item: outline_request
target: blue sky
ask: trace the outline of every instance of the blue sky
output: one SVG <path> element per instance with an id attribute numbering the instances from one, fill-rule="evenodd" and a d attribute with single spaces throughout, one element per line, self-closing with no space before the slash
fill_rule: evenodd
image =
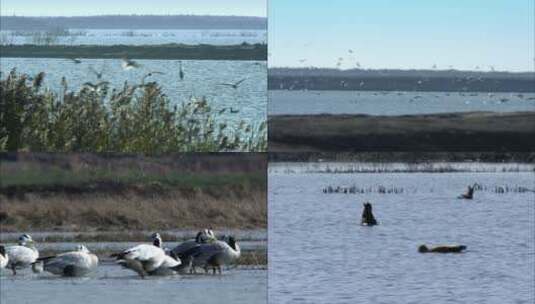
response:
<path id="1" fill-rule="evenodd" d="M 102 14 L 194 14 L 227 15 L 266 16 L 266 0 L 1 0 L 1 15 L 12 15 L 49 16 L 95 15 Z"/>
<path id="2" fill-rule="evenodd" d="M 341 56 L 341 68 L 355 68 L 358 62 L 363 68 L 432 68 L 435 64 L 439 70 L 451 68 L 470 70 L 489 70 L 492 65 L 496 70 L 519 71 L 534 71 L 534 30 L 535 0 L 391 0 L 336 0 L 318 1 L 296 0 L 270 0 L 268 9 L 269 29 L 270 66 L 304 66 L 335 67 Z"/>

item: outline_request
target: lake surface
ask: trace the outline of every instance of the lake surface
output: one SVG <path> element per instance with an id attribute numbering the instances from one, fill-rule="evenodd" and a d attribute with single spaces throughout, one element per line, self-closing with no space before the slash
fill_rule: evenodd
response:
<path id="1" fill-rule="evenodd" d="M 75 45 L 115 45 L 119 44 L 130 45 L 149 45 L 175 43 L 189 44 L 193 45 L 202 44 L 225 45 L 232 45 L 244 43 L 254 44 L 267 42 L 267 30 L 175 30 L 171 29 L 167 30 L 152 30 L 104 29 L 70 29 L 71 36 L 58 36 L 52 44 Z M 33 44 L 37 43 L 38 36 L 31 32 L 0 31 L 0 44 Z"/>
<path id="2" fill-rule="evenodd" d="M 298 114 L 360 114 L 393 116 L 397 115 L 426 114 L 453 112 L 490 111 L 497 112 L 535 111 L 535 93 L 468 93 L 446 92 L 384 92 L 362 91 L 303 91 L 281 90 L 270 90 L 269 95 L 269 115 Z"/>
<path id="3" fill-rule="evenodd" d="M 12 304 L 23 303 L 52 303 L 56 304 L 71 303 L 97 304 L 116 303 L 242 303 L 266 303 L 267 281 L 267 272 L 263 270 L 247 270 L 238 268 L 223 270 L 223 276 L 201 275 L 189 275 L 165 277 L 150 277 L 144 280 L 139 278 L 134 272 L 113 264 L 101 264 L 96 272 L 89 277 L 83 278 L 62 278 L 46 273 L 34 274 L 29 270 L 20 271 L 15 277 L 5 270 L 0 276 L 0 302 Z"/>
<path id="4" fill-rule="evenodd" d="M 498 194 L 491 190 L 496 186 L 515 185 L 533 189 L 535 177 L 532 167 L 530 172 L 394 173 L 307 173 L 297 170 L 279 170 L 271 170 L 270 163 L 269 184 L 269 296 L 271 303 L 497 303 L 533 303 L 533 292 L 535 252 L 535 205 L 533 192 Z M 465 244 L 469 250 L 462 254 L 421 254 L 417 252 L 418 245 L 425 244 Z M 352 194 L 323 194 L 322 189 L 330 185 L 353 186 L 373 189 L 369 192 Z M 374 227 L 359 226 L 363 203 L 370 200 L 379 225 Z M 476 191 L 472 201 L 455 199 L 458 195 L 465 192 L 467 184 L 480 183 L 486 190 Z M 405 188 L 402 194 L 384 194 L 374 190 L 380 186 Z"/>
<path id="5" fill-rule="evenodd" d="M 66 77 L 70 90 L 78 90 L 84 83 L 89 82 L 109 81 L 112 88 L 122 88 L 126 80 L 131 84 L 140 84 L 147 73 L 157 71 L 165 74 L 156 74 L 145 78 L 145 82 L 155 81 L 162 86 L 163 92 L 169 96 L 171 100 L 177 103 L 188 101 L 193 97 L 200 98 L 204 95 L 215 112 L 226 109 L 220 119 L 233 124 L 242 120 L 256 125 L 266 120 L 267 96 L 267 73 L 265 61 L 231 61 L 201 60 L 182 60 L 182 66 L 185 76 L 183 80 L 179 81 L 179 60 L 135 60 L 142 66 L 137 69 L 123 70 L 120 59 L 83 59 L 81 64 L 76 64 L 68 59 L 20 58 L 0 58 L 0 70 L 3 76 L 14 68 L 20 73 L 26 73 L 33 76 L 44 70 L 46 74 L 44 86 L 57 92 L 61 92 L 61 78 Z M 236 89 L 218 84 L 223 83 L 234 83 L 242 79 L 247 79 Z M 103 73 L 102 79 L 98 81 L 91 68 Z M 234 109 L 238 113 L 231 113 L 230 108 Z"/>

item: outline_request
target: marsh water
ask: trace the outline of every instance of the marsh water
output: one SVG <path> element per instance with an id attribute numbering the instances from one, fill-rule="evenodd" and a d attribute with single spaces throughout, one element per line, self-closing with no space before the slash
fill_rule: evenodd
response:
<path id="1" fill-rule="evenodd" d="M 14 68 L 20 73 L 25 73 L 33 76 L 42 71 L 46 72 L 44 86 L 56 92 L 62 92 L 61 78 L 65 77 L 67 81 L 69 90 L 77 90 L 86 82 L 97 83 L 101 81 L 109 81 L 111 88 L 121 89 L 126 81 L 132 85 L 153 81 L 161 85 L 165 94 L 175 103 L 187 102 L 194 98 L 205 97 L 215 113 L 226 109 L 221 115 L 221 120 L 232 122 L 244 121 L 251 124 L 256 124 L 266 120 L 267 94 L 267 86 L 266 63 L 262 61 L 228 61 L 206 60 L 182 60 L 182 68 L 185 76 L 181 81 L 179 75 L 179 60 L 135 60 L 142 66 L 137 69 L 123 70 L 120 59 L 83 59 L 81 63 L 76 64 L 69 59 L 27 58 L 1 58 L 0 60 L 0 69 L 3 77 Z M 233 83 L 245 79 L 237 89 L 227 86 L 220 83 Z M 91 69 L 102 72 L 102 78 L 98 79 Z M 153 75 L 143 79 L 151 71 Z"/>
<path id="2" fill-rule="evenodd" d="M 486 111 L 499 112 L 535 111 L 535 93 L 510 93 L 462 92 L 387 92 L 365 91 L 307 91 L 285 90 L 270 90 L 269 95 L 270 100 L 268 114 L 272 115 L 327 114 L 360 114 L 393 116 L 397 115 L 428 114 L 459 112 Z"/>
<path id="3" fill-rule="evenodd" d="M 0 271 L 0 303 L 70 303 L 77 302 L 101 304 L 114 303 L 266 303 L 267 287 L 267 272 L 264 265 L 231 266 L 223 268 L 223 275 L 217 276 L 201 274 L 193 275 L 182 275 L 163 277 L 152 277 L 142 280 L 132 271 L 118 266 L 107 256 L 112 252 L 120 251 L 140 243 L 141 242 L 72 242 L 72 237 L 81 233 L 31 232 L 34 240 L 42 240 L 35 244 L 41 253 L 48 254 L 74 250 L 77 244 L 82 243 L 93 252 L 99 255 L 100 261 L 97 271 L 87 277 L 71 279 L 58 277 L 47 273 L 34 274 L 28 269 L 22 270 L 14 277 L 9 270 Z M 229 234 L 238 237 L 240 247 L 244 253 L 252 251 L 266 252 L 266 230 L 220 230 L 217 235 Z M 2 233 L 2 242 L 9 246 L 20 233 Z M 168 235 L 190 237 L 193 232 L 185 230 L 161 231 Z M 43 242 L 48 238 L 61 238 L 65 238 L 65 242 Z M 164 242 L 165 248 L 173 248 L 179 242 Z"/>
<path id="4" fill-rule="evenodd" d="M 193 45 L 202 44 L 227 45 L 246 43 L 266 43 L 267 39 L 267 34 L 266 30 L 212 30 L 208 29 L 202 30 L 181 30 L 175 29 L 163 30 L 158 30 L 140 29 L 136 30 L 120 29 L 70 29 L 68 35 L 56 36 L 54 44 L 81 45 L 147 45 L 176 43 L 180 43 Z M 33 32 L 9 31 L 0 31 L 0 44 L 30 44 L 35 43 L 39 36 Z"/>
<path id="5" fill-rule="evenodd" d="M 52 303 L 56 304 L 71 303 L 102 304 L 111 303 L 242 303 L 266 303 L 267 275 L 266 270 L 252 270 L 237 268 L 224 270 L 223 275 L 188 275 L 164 277 L 150 277 L 146 279 L 141 279 L 133 272 L 110 263 L 100 264 L 98 270 L 89 277 L 72 279 L 57 277 L 46 273 L 34 274 L 27 270 L 14 276 L 4 271 L 0 276 L 0 302 L 12 304 L 21 303 Z"/>
<path id="6" fill-rule="evenodd" d="M 319 170 L 303 170 L 303 166 L 279 163 L 270 165 L 269 180 L 269 297 L 271 303 L 493 303 L 533 303 L 534 297 L 533 291 L 535 252 L 535 193 L 531 191 L 497 193 L 495 189 L 515 186 L 535 190 L 533 166 L 514 172 L 507 172 L 502 165 L 496 165 L 495 170 L 477 171 L 436 173 L 430 172 L 397 173 L 393 172 L 373 173 L 326 173 Z M 464 244 L 469 249 L 463 254 L 421 254 L 417 252 L 418 245 L 425 244 Z M 379 226 L 369 227 L 360 225 L 362 202 L 371 201 Z M 326 186 L 357 187 L 367 190 L 362 193 L 322 193 Z M 482 189 L 475 192 L 473 201 L 457 199 L 458 195 L 465 192 L 467 185 L 478 183 Z M 401 193 L 381 193 L 379 187 L 404 189 Z"/>

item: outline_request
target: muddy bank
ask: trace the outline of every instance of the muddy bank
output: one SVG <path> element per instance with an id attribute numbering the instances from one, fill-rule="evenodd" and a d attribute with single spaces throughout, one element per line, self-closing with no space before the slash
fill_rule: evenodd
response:
<path id="1" fill-rule="evenodd" d="M 535 142 L 531 139 L 535 137 L 535 112 L 498 113 L 488 112 L 472 112 L 468 113 L 450 113 L 426 115 L 384 116 L 356 115 L 292 115 L 270 116 L 269 121 L 269 152 L 302 152 L 343 151 L 347 152 L 368 151 L 428 151 L 467 151 L 527 152 L 535 150 Z"/>

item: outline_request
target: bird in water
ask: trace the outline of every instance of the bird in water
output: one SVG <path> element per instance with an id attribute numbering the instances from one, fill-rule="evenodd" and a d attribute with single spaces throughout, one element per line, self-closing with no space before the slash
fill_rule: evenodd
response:
<path id="1" fill-rule="evenodd" d="M 241 255 L 241 250 L 234 237 L 230 236 L 223 241 L 217 240 L 201 244 L 191 249 L 187 253 L 192 261 L 192 267 L 203 267 L 207 274 L 210 268 L 213 270 L 213 274 L 216 274 L 216 270 L 220 274 L 222 273 L 221 266 L 230 264 L 236 261 Z"/>
<path id="2" fill-rule="evenodd" d="M 75 64 L 80 64 L 82 61 L 80 59 L 76 58 L 68 58 Z"/>
<path id="3" fill-rule="evenodd" d="M 418 251 L 421 253 L 460 253 L 464 251 L 467 247 L 463 245 L 446 245 L 432 246 L 423 245 L 419 246 Z"/>
<path id="4" fill-rule="evenodd" d="M 5 268 L 6 268 L 7 265 L 9 261 L 9 258 L 7 254 L 4 246 L 2 245 L 0 245 L 0 269 Z"/>
<path id="5" fill-rule="evenodd" d="M 179 61 L 179 76 L 180 80 L 183 80 L 185 76 L 185 75 L 182 68 L 182 63 L 183 62 Z"/>
<path id="6" fill-rule="evenodd" d="M 208 228 L 209 229 L 204 229 L 200 231 L 196 234 L 195 238 L 190 240 L 185 241 L 175 247 L 171 251 L 184 262 L 191 262 L 193 258 L 192 258 L 191 254 L 194 249 L 198 247 L 202 244 L 210 243 L 216 241 L 217 239 L 212 229 Z M 194 272 L 195 268 L 190 268 L 190 272 Z"/>
<path id="7" fill-rule="evenodd" d="M 86 275 L 94 271 L 98 265 L 98 257 L 92 253 L 83 245 L 78 245 L 76 251 L 65 252 L 57 255 L 39 258 L 36 263 L 41 263 L 41 267 L 46 271 L 54 274 L 69 277 L 77 277 Z"/>
<path id="8" fill-rule="evenodd" d="M 462 194 L 457 198 L 462 199 L 466 199 L 470 200 L 473 199 L 474 189 L 475 191 L 475 186 L 471 186 L 469 185 L 466 193 Z"/>
<path id="9" fill-rule="evenodd" d="M 148 275 L 172 274 L 177 272 L 182 264 L 180 259 L 174 255 L 167 255 L 163 248 L 161 239 L 156 232 L 153 236 L 153 244 L 141 244 L 123 251 L 119 253 L 115 253 L 110 256 L 116 258 L 118 264 L 124 267 L 132 270 L 139 274 L 143 279 Z"/>
<path id="10" fill-rule="evenodd" d="M 232 89 L 237 89 L 240 84 L 246 80 L 246 78 L 242 79 L 234 83 L 219 83 L 218 85 L 228 86 L 234 88 Z"/>
<path id="11" fill-rule="evenodd" d="M 39 252 L 35 247 L 34 242 L 30 235 L 24 233 L 19 239 L 18 245 L 12 246 L 6 248 L 6 252 L 9 260 L 6 267 L 11 269 L 14 275 L 16 275 L 16 270 L 19 269 L 29 267 L 35 263 L 39 256 Z"/>
<path id="12" fill-rule="evenodd" d="M 361 225 L 372 226 L 377 225 L 378 223 L 374 216 L 372 212 L 372 205 L 368 202 L 367 202 L 363 204 L 364 207 L 361 218 Z"/>

